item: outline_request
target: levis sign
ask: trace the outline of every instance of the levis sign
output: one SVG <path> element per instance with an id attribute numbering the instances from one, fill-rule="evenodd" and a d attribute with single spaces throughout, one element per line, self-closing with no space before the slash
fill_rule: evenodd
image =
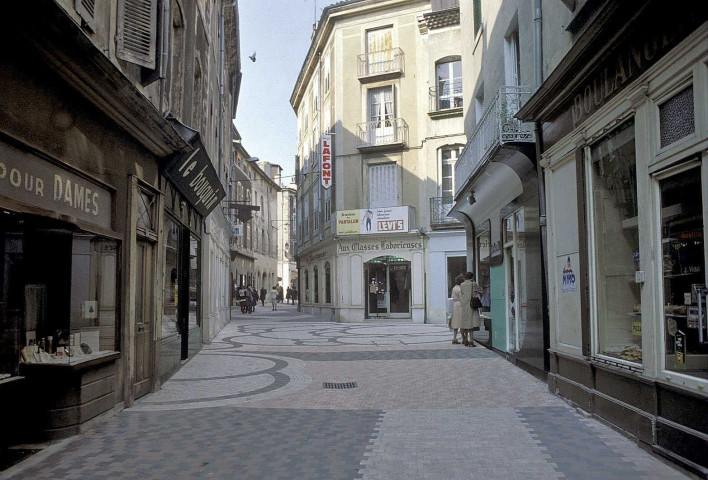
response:
<path id="1" fill-rule="evenodd" d="M 329 189 L 332 183 L 332 156 L 331 135 L 327 134 L 328 135 L 322 135 L 320 149 L 321 154 L 320 163 L 320 172 L 321 184 L 324 189 Z"/>

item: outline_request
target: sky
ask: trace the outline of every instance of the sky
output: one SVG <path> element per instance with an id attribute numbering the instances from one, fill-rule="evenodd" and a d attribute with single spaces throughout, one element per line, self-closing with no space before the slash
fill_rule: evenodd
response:
<path id="1" fill-rule="evenodd" d="M 318 20 L 324 7 L 334 2 L 326 0 L 239 0 L 241 58 L 243 75 L 235 124 L 242 138 L 243 145 L 249 154 L 262 160 L 282 165 L 284 175 L 294 175 L 294 159 L 297 149 L 297 123 L 295 114 L 289 102 L 293 88 L 310 45 L 310 39 L 316 11 Z M 256 51 L 256 63 L 247 57 Z M 290 178 L 283 178 L 283 183 L 289 183 Z"/>

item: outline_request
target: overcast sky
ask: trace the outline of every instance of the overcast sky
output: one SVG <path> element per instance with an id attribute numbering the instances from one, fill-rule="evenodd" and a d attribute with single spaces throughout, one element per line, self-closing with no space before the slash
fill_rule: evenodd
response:
<path id="1" fill-rule="evenodd" d="M 333 2 L 327 0 L 239 0 L 241 56 L 243 76 L 235 124 L 243 139 L 243 144 L 249 154 L 261 160 L 279 164 L 284 168 L 283 175 L 294 175 L 294 158 L 297 146 L 297 122 L 289 100 L 302 63 L 309 48 L 316 1 L 318 20 L 323 8 Z M 255 64 L 247 57 L 256 51 Z M 283 183 L 289 183 L 289 179 L 284 178 Z"/>

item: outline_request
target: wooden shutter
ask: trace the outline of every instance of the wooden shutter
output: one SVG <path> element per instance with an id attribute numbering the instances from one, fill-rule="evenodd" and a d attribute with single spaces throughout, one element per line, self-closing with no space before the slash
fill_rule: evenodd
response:
<path id="1" fill-rule="evenodd" d="M 93 31 L 95 30 L 95 0 L 75 0 L 75 9 L 87 26 Z"/>
<path id="2" fill-rule="evenodd" d="M 157 17 L 157 6 L 158 0 L 119 0 L 118 7 L 117 48 L 117 56 L 121 59 L 147 68 L 154 69 L 156 64 Z"/>

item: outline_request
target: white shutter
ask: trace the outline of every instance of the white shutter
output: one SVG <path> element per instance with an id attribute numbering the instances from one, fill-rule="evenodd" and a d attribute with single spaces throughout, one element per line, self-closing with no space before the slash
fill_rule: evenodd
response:
<path id="1" fill-rule="evenodd" d="M 397 164 L 384 164 L 382 165 L 373 165 L 369 167 L 369 184 L 370 208 L 374 208 L 394 206 L 398 206 L 398 195 Z"/>
<path id="2" fill-rule="evenodd" d="M 156 64 L 157 16 L 157 6 L 158 0 L 119 0 L 118 5 L 117 40 L 117 55 L 120 59 L 149 68 L 154 69 Z"/>

